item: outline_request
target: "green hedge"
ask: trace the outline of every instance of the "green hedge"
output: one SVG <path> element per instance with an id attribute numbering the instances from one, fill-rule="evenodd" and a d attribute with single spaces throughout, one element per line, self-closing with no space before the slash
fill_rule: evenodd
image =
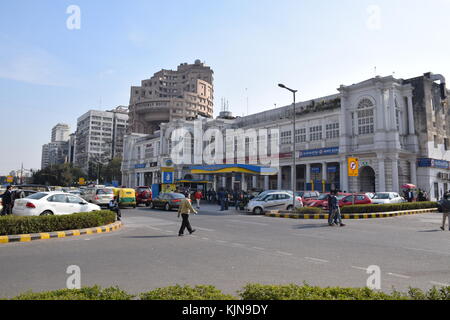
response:
<path id="1" fill-rule="evenodd" d="M 0 217 L 0 235 L 13 235 L 35 233 L 59 231 L 97 227 L 109 224 L 115 222 L 116 216 L 114 212 L 107 210 L 103 210 L 94 212 L 78 213 L 67 215 L 39 216 L 20 217 L 18 216 L 6 216 Z"/>
<path id="2" fill-rule="evenodd" d="M 444 287 L 438 288 L 434 287 L 427 291 L 423 291 L 419 289 L 411 288 L 405 293 L 394 291 L 390 294 L 365 288 L 351 288 L 331 287 L 323 288 L 310 286 L 306 284 L 301 286 L 293 284 L 287 285 L 272 285 L 248 284 L 242 290 L 238 292 L 238 297 L 225 294 L 213 286 L 197 286 L 193 287 L 187 286 L 182 287 L 178 285 L 174 286 L 156 289 L 136 296 L 114 287 L 103 289 L 97 286 L 71 290 L 67 289 L 37 293 L 30 291 L 15 297 L 13 300 L 129 300 L 133 299 L 150 300 L 250 300 L 256 301 L 261 300 L 450 300 L 450 287 Z"/>
<path id="3" fill-rule="evenodd" d="M 296 213 L 301 214 L 323 214 L 323 210 L 321 208 L 313 207 L 304 207 L 302 208 L 298 208 L 296 209 Z"/>
<path id="4" fill-rule="evenodd" d="M 209 286 L 199 285 L 194 287 L 186 286 L 182 287 L 178 285 L 164 288 L 159 288 L 149 292 L 140 295 L 141 300 L 235 300 L 236 298 L 230 295 L 223 294 L 222 292 L 213 286 Z"/>
<path id="5" fill-rule="evenodd" d="M 414 202 L 410 203 L 406 202 L 405 203 L 391 204 L 377 204 L 359 205 L 355 205 L 345 206 L 341 208 L 341 213 L 366 213 L 387 212 L 396 211 L 413 210 L 420 209 L 437 208 L 437 202 Z"/>

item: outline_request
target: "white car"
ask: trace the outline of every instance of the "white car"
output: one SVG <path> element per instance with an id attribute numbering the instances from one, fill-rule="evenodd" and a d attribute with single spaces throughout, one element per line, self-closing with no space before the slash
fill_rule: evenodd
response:
<path id="1" fill-rule="evenodd" d="M 22 199 L 16 199 L 13 210 L 13 214 L 19 216 L 33 216 L 56 215 L 66 215 L 81 212 L 88 212 L 101 210 L 101 208 L 97 205 L 89 203 L 77 196 L 72 194 L 54 191 L 55 192 L 39 192 Z"/>
<path id="2" fill-rule="evenodd" d="M 383 204 L 400 203 L 405 202 L 405 199 L 395 192 L 377 192 L 371 199 L 373 204 Z"/>
<path id="3" fill-rule="evenodd" d="M 284 192 L 274 192 L 264 196 L 260 198 L 260 197 L 250 200 L 247 206 L 247 212 L 251 212 L 258 215 L 262 214 L 270 210 L 292 210 L 293 204 L 293 198 L 292 193 Z M 295 206 L 297 208 L 303 207 L 303 203 L 301 197 L 296 197 Z"/>

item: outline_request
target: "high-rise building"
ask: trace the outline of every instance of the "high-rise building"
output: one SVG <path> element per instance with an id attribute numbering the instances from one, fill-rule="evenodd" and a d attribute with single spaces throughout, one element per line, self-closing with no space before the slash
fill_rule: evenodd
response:
<path id="1" fill-rule="evenodd" d="M 91 110 L 78 118 L 76 134 L 74 138 L 74 164 L 87 172 L 90 162 L 99 163 L 105 163 L 115 157 L 121 157 L 123 152 L 123 135 L 125 134 L 128 124 L 128 111 L 126 107 L 120 106 L 112 110 L 106 111 Z"/>
<path id="2" fill-rule="evenodd" d="M 69 125 L 62 123 L 60 123 L 58 124 L 52 128 L 52 131 L 51 142 L 64 141 L 69 141 L 70 129 Z"/>
<path id="3" fill-rule="evenodd" d="M 213 118 L 214 97 L 213 82 L 213 70 L 209 67 L 204 65 L 200 60 L 196 60 L 194 64 L 190 64 L 184 63 L 178 66 L 177 70 L 162 70 L 156 73 L 149 79 L 141 81 L 141 86 L 135 86 L 131 87 L 130 103 L 129 107 L 130 115 L 130 125 L 127 132 L 150 134 L 159 129 L 161 123 L 166 123 L 178 119 L 191 120 L 199 117 Z"/>

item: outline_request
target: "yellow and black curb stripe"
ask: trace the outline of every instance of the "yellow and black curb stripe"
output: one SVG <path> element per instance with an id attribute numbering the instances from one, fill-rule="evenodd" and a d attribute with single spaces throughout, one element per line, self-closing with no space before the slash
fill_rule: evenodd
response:
<path id="1" fill-rule="evenodd" d="M 122 222 L 118 221 L 116 222 L 105 226 L 83 229 L 43 233 L 28 234 L 14 235 L 0 236 L 0 243 L 27 242 L 37 240 L 43 240 L 55 238 L 63 238 L 73 236 L 88 235 L 92 234 L 105 233 L 115 231 L 122 227 Z"/>
<path id="2" fill-rule="evenodd" d="M 386 218 L 406 215 L 421 214 L 426 213 L 437 212 L 438 208 L 429 208 L 431 209 L 410 210 L 406 211 L 402 211 L 379 213 L 353 214 L 342 214 L 342 219 L 363 219 Z M 327 220 L 329 216 L 328 214 L 289 214 L 270 212 L 265 214 L 265 216 L 272 217 L 282 218 L 297 219 L 314 219 L 318 220 L 323 219 Z"/>

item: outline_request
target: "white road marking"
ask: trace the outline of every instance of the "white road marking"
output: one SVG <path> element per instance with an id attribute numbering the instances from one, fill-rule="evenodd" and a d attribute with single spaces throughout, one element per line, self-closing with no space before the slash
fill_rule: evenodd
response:
<path id="1" fill-rule="evenodd" d="M 219 240 L 215 240 L 216 242 L 221 243 L 227 243 L 227 241 Z"/>
<path id="2" fill-rule="evenodd" d="M 450 286 L 450 284 L 438 282 L 432 281 L 429 282 L 434 285 L 447 287 Z"/>
<path id="3" fill-rule="evenodd" d="M 253 222 L 244 221 L 236 220 L 229 220 L 227 221 L 232 222 L 240 224 L 248 224 L 257 225 L 266 226 L 269 225 L 265 223 Z"/>
<path id="4" fill-rule="evenodd" d="M 401 278 L 408 279 L 412 277 L 404 275 L 393 273 L 387 273 L 388 275 Z"/>
<path id="5" fill-rule="evenodd" d="M 327 260 L 315 258 L 308 257 L 304 257 L 305 259 L 310 260 L 316 262 L 324 263 L 328 263 L 329 261 Z"/>
<path id="6" fill-rule="evenodd" d="M 204 240 L 209 240 L 209 238 L 204 237 L 200 238 Z"/>
<path id="7" fill-rule="evenodd" d="M 238 243 L 232 243 L 232 245 L 242 247 L 245 245 Z"/>
<path id="8" fill-rule="evenodd" d="M 405 247 L 401 247 L 401 248 L 409 250 L 419 251 L 423 251 L 428 252 L 440 254 L 450 255 L 450 252 L 446 252 L 434 250 L 425 249 L 419 248 Z"/>
<path id="9" fill-rule="evenodd" d="M 276 251 L 277 253 L 288 256 L 293 256 L 293 254 L 291 253 L 280 251 Z"/>
<path id="10" fill-rule="evenodd" d="M 212 232 L 216 231 L 214 229 L 210 229 L 206 228 L 196 227 L 196 229 L 204 231 Z"/>
<path id="11" fill-rule="evenodd" d="M 367 268 L 360 267 L 356 266 L 351 266 L 352 268 L 360 270 L 367 271 Z"/>
<path id="12" fill-rule="evenodd" d="M 266 249 L 259 247 L 252 247 L 253 249 L 260 250 L 264 251 Z"/>

